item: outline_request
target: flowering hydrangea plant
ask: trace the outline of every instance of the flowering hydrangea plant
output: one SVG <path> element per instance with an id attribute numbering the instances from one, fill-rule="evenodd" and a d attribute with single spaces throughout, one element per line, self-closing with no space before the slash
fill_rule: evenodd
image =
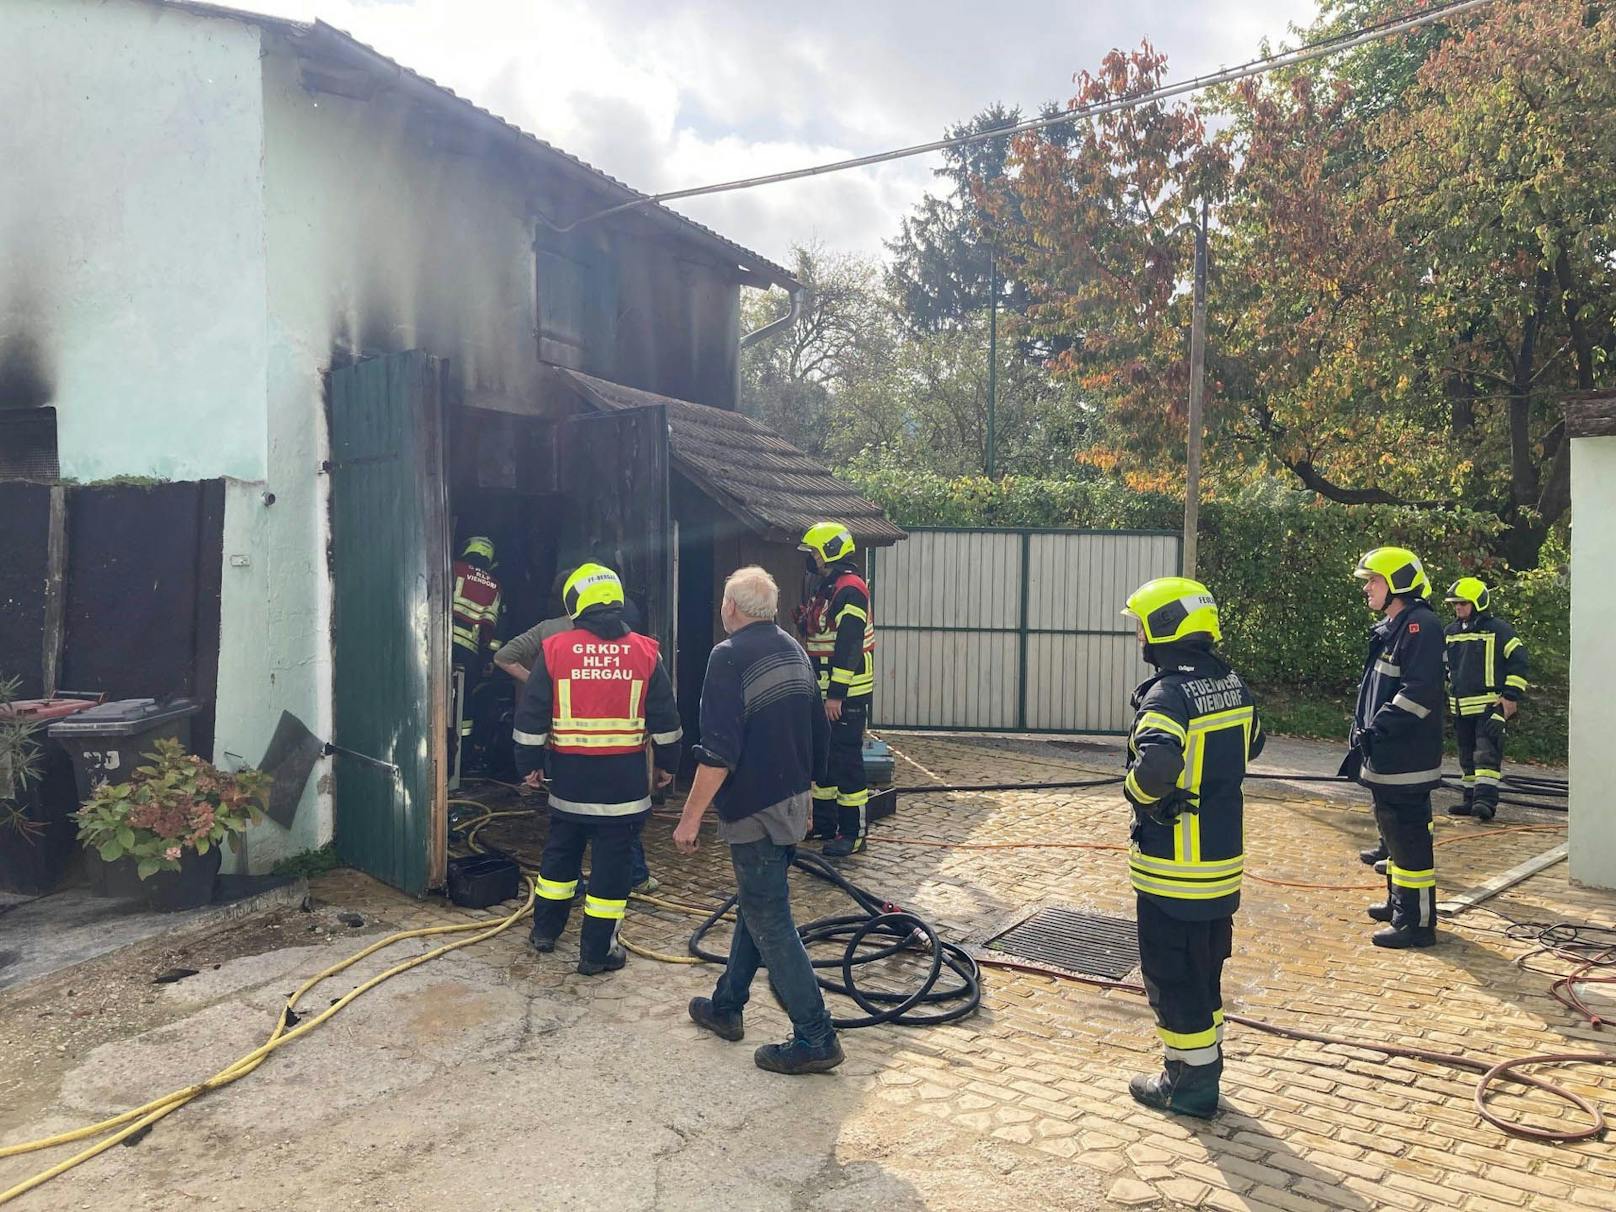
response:
<path id="1" fill-rule="evenodd" d="M 235 835 L 258 821 L 271 776 L 253 769 L 227 774 L 196 755 L 187 754 L 178 740 L 164 739 L 147 756 L 150 764 L 138 767 L 127 783 L 101 785 L 78 812 L 79 839 L 109 863 L 125 857 L 134 858 L 142 880 L 159 870 L 177 870 L 187 849 L 204 855 L 213 847 L 228 844 L 233 850 Z"/>

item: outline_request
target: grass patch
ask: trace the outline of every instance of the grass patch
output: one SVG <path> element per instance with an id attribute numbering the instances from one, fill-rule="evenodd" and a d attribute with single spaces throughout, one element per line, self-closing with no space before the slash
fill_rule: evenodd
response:
<path id="1" fill-rule="evenodd" d="M 314 877 L 329 872 L 343 865 L 336 852 L 333 842 L 321 847 L 284 858 L 273 867 L 273 874 L 280 876 Z"/>
<path id="2" fill-rule="evenodd" d="M 1280 685 L 1253 685 L 1265 730 L 1278 735 L 1340 742 L 1344 751 L 1351 724 L 1351 714 L 1356 695 L 1355 689 L 1336 690 Z M 1559 766 L 1566 764 L 1568 747 L 1567 691 L 1562 687 L 1534 687 L 1509 727 L 1505 750 L 1505 762 L 1522 761 Z M 1451 718 L 1447 723 L 1446 752 L 1450 758 L 1457 757 Z"/>

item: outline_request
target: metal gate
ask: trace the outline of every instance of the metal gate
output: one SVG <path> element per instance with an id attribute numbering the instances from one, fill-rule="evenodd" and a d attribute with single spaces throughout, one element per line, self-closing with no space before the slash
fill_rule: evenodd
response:
<path id="1" fill-rule="evenodd" d="M 1181 536 L 1171 532 L 911 528 L 909 539 L 894 548 L 870 552 L 871 583 L 879 640 L 874 714 L 877 727 L 982 731 L 1108 734 L 1125 732 L 1130 722 L 1129 694 L 1149 671 L 1139 655 L 1134 629 L 1118 613 L 1127 594 L 1150 578 L 1176 574 L 1181 568 Z"/>
<path id="2" fill-rule="evenodd" d="M 448 561 L 440 362 L 413 351 L 369 359 L 332 371 L 329 380 L 331 556 L 334 584 L 333 741 L 347 751 L 334 761 L 335 845 L 344 862 L 418 896 L 443 882 L 447 843 Z"/>

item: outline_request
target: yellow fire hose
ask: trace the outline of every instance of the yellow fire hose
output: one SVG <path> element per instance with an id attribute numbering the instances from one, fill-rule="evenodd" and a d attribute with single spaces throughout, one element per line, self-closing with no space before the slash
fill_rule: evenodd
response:
<path id="1" fill-rule="evenodd" d="M 11 1157 L 112 1133 L 74 1156 L 0 1193 L 0 1206 L 15 1199 L 135 1135 L 140 1134 L 161 1119 L 212 1090 L 223 1087 L 253 1072 L 278 1048 L 317 1028 L 365 993 L 389 979 L 453 951 L 485 941 L 505 931 L 532 911 L 533 893 L 518 909 L 491 925 L 487 920 L 414 929 L 391 934 L 311 977 L 288 998 L 278 1022 L 267 1041 L 203 1082 L 179 1089 L 100 1123 L 41 1139 L 0 1147 L 0 1158 Z M 297 1023 L 294 1008 L 313 988 L 379 951 L 404 940 L 476 931 L 471 937 L 440 946 L 398 964 L 359 985 L 317 1015 Z"/>

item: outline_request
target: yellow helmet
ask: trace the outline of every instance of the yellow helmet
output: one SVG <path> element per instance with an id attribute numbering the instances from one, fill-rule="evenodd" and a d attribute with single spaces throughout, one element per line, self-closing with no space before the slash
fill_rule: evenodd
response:
<path id="1" fill-rule="evenodd" d="M 1456 581 L 1450 588 L 1445 599 L 1446 603 L 1469 602 L 1479 614 L 1487 611 L 1490 603 L 1490 591 L 1483 581 L 1475 577 L 1464 577 Z"/>
<path id="2" fill-rule="evenodd" d="M 1354 572 L 1356 578 L 1366 580 L 1376 574 L 1384 577 L 1393 595 L 1414 594 L 1421 597 L 1430 596 L 1430 582 L 1420 560 L 1412 551 L 1405 548 L 1387 546 L 1374 548 L 1362 556 Z"/>
<path id="3" fill-rule="evenodd" d="M 485 536 L 478 536 L 467 538 L 462 550 L 462 557 L 480 556 L 492 563 L 495 553 L 495 548 L 492 540 Z"/>
<path id="4" fill-rule="evenodd" d="M 840 522 L 827 521 L 817 523 L 808 529 L 798 547 L 800 551 L 817 553 L 827 566 L 854 554 L 856 545 L 848 527 Z"/>
<path id="5" fill-rule="evenodd" d="M 1121 613 L 1137 620 L 1143 629 L 1146 641 L 1153 644 L 1169 643 L 1204 634 L 1215 642 L 1222 638 L 1217 605 L 1206 586 L 1195 580 L 1174 576 L 1154 579 L 1137 588 L 1128 598 Z"/>
<path id="6" fill-rule="evenodd" d="M 600 564 L 586 563 L 577 568 L 565 582 L 562 598 L 569 616 L 575 619 L 592 606 L 619 605 L 624 602 L 624 591 L 618 575 L 612 570 Z"/>

